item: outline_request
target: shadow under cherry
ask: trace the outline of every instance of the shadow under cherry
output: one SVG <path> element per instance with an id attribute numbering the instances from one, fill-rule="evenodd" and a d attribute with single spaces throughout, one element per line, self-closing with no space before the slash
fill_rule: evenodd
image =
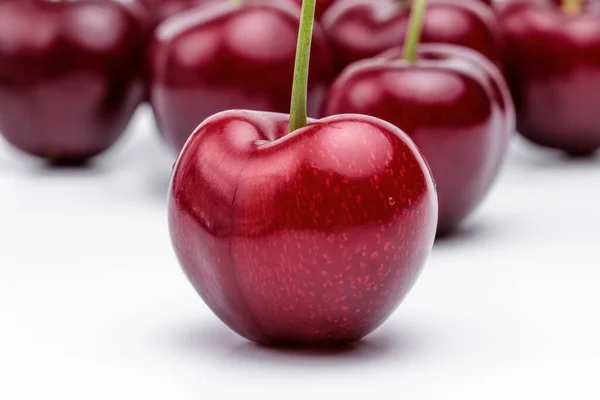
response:
<path id="1" fill-rule="evenodd" d="M 206 326 L 190 327 L 173 331 L 168 337 L 168 347 L 186 357 L 194 357 L 206 361 L 206 357 L 226 364 L 247 365 L 261 364 L 265 365 L 294 367 L 310 365 L 314 367 L 334 365 L 341 368 L 351 368 L 354 364 L 363 367 L 368 362 L 391 362 L 403 357 L 409 357 L 415 353 L 422 353 L 427 346 L 426 341 L 428 336 L 406 328 L 399 331 L 394 331 L 388 328 L 378 330 L 364 339 L 346 346 L 328 347 L 274 346 L 267 346 L 254 343 L 241 338 L 223 325 L 217 323 Z"/>

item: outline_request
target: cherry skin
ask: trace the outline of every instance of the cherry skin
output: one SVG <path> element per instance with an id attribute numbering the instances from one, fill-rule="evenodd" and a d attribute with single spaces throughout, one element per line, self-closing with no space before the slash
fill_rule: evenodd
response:
<path id="1" fill-rule="evenodd" d="M 361 113 L 384 119 L 403 129 L 415 142 L 427 159 L 436 182 L 439 199 L 439 214 L 438 235 L 445 235 L 454 231 L 459 225 L 482 201 L 492 186 L 501 168 L 514 127 L 514 110 L 508 89 L 498 69 L 488 60 L 476 52 L 463 47 L 440 44 L 421 45 L 416 64 L 411 64 L 403 59 L 401 50 L 396 49 L 375 59 L 360 61 L 348 67 L 334 83 L 325 105 L 323 115 L 330 115 L 342 113 Z"/>
<path id="2" fill-rule="evenodd" d="M 292 2 L 253 1 L 241 6 L 233 6 L 229 2 L 214 4 L 174 16 L 159 26 L 152 49 L 151 100 L 160 132 L 170 145 L 179 151 L 189 136 L 204 119 L 218 112 L 233 108 L 279 112 L 287 112 L 290 106 L 296 47 L 300 17 L 300 8 Z M 309 115 L 316 116 L 333 73 L 331 58 L 323 32 L 315 26 L 312 50 L 308 93 Z"/>
<path id="3" fill-rule="evenodd" d="M 156 23 L 159 23 L 170 17 L 179 13 L 185 11 L 217 1 L 229 1 L 227 0 L 137 0 L 149 11 Z"/>
<path id="4" fill-rule="evenodd" d="M 138 20 L 123 6 L 114 2 L 100 1 L 57 2 L 56 1 L 13 1 L 0 3 L 0 131 L 7 141 L 24 152 L 58 163 L 80 163 L 108 149 L 123 133 L 143 96 L 142 75 L 145 33 Z"/>
<path id="5" fill-rule="evenodd" d="M 326 13 L 320 21 L 329 39 L 336 63 L 336 68 L 338 72 L 354 61 L 373 57 L 386 50 L 400 45 L 406 35 L 410 14 L 410 7 L 401 5 L 397 0 L 356 0 L 347 2 L 341 1 L 334 4 Z M 422 43 L 447 43 L 465 46 L 478 51 L 496 63 L 500 65 L 503 57 L 503 48 L 500 24 L 493 10 L 478 0 L 431 0 L 428 5 L 423 27 Z"/>
<path id="6" fill-rule="evenodd" d="M 516 103 L 518 131 L 531 142 L 550 148 L 562 150 L 574 155 L 587 155 L 600 148 L 600 113 L 598 109 L 600 102 L 600 3 L 590 3 L 579 16 L 569 16 L 563 13 L 559 7 L 549 2 L 534 3 L 510 3 L 501 9 L 500 14 L 507 40 L 506 74 Z"/>
<path id="7" fill-rule="evenodd" d="M 137 0 L 141 3 L 150 11 L 156 21 L 160 22 L 178 13 L 189 10 L 196 7 L 205 5 L 211 2 L 222 1 L 230 1 L 228 0 Z M 317 0 L 315 17 L 319 19 L 324 13 L 336 0 Z M 302 0 L 292 0 L 300 6 L 302 5 Z M 280 2 L 290 0 L 274 0 Z M 248 1 L 255 1 L 253 0 L 245 0 Z"/>
<path id="8" fill-rule="evenodd" d="M 233 330 L 252 341 L 268 344 L 337 345 L 359 340 L 383 323 L 413 286 L 431 249 L 435 234 L 437 207 L 435 188 L 428 168 L 417 147 L 403 132 L 386 122 L 365 116 L 349 115 L 336 116 L 316 121 L 288 135 L 289 115 L 248 111 L 225 111 L 205 120 L 190 138 L 175 164 L 170 186 L 168 212 L 171 237 L 180 264 L 196 290 L 216 315 Z"/>
<path id="9" fill-rule="evenodd" d="M 156 25 L 152 14 L 148 8 L 139 0 L 103 0 L 110 2 L 116 2 L 121 4 L 127 8 L 138 20 L 142 26 L 148 38 L 148 40 L 151 36 L 153 31 Z M 30 0 L 33 1 L 39 1 L 37 0 Z"/>

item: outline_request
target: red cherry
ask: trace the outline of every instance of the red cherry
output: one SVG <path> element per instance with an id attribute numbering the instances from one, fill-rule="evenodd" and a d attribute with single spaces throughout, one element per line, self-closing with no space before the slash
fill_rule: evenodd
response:
<path id="1" fill-rule="evenodd" d="M 250 340 L 267 344 L 338 345 L 356 341 L 377 328 L 394 310 L 413 285 L 432 247 L 437 221 L 437 197 L 429 169 L 416 146 L 402 131 L 387 122 L 365 115 L 339 115 L 317 121 L 307 121 L 306 100 L 315 0 L 305 0 L 300 22 L 290 115 L 250 111 L 225 111 L 205 120 L 186 143 L 175 165 L 169 191 L 169 223 L 171 236 L 179 261 L 194 287 L 212 310 L 232 329 Z"/>
<path id="2" fill-rule="evenodd" d="M 335 3 L 324 16 L 321 21 L 330 42 L 336 62 L 337 70 L 341 71 L 344 67 L 355 61 L 373 57 L 388 49 L 395 47 L 401 44 L 406 34 L 410 15 L 410 7 L 401 5 L 397 0 L 355 0 Z M 423 27 L 422 41 L 428 43 L 447 43 L 465 46 L 478 51 L 496 63 L 501 64 L 503 53 L 502 37 L 499 22 L 493 10 L 489 7 L 476 0 L 431 0 L 429 4 Z"/>
<path id="3" fill-rule="evenodd" d="M 574 155 L 586 155 L 600 148 L 600 114 L 597 109 L 600 102 L 600 2 L 595 2 L 583 7 L 579 15 L 567 15 L 560 8 L 548 1 L 535 3 L 511 3 L 501 9 L 500 14 L 507 40 L 507 55 L 506 72 L 516 105 L 518 130 L 523 136 L 532 142 L 545 147 L 563 150 Z"/>
<path id="4" fill-rule="evenodd" d="M 401 50 L 395 49 L 377 58 L 358 62 L 348 67 L 334 83 L 324 109 L 323 116 L 344 113 L 358 113 L 371 115 L 389 121 L 409 134 L 423 152 L 431 168 L 438 190 L 440 209 L 438 230 L 440 234 L 450 233 L 478 206 L 489 191 L 498 174 L 506 153 L 510 135 L 514 129 L 514 111 L 508 89 L 499 71 L 493 64 L 476 52 L 463 47 L 440 44 L 422 45 L 415 64 L 403 60 Z"/>
<path id="5" fill-rule="evenodd" d="M 145 37 L 146 32 L 135 16 L 119 3 L 104 1 L 55 2 L 51 1 L 8 1 L 0 4 L 0 130 L 7 141 L 24 152 L 59 163 L 80 163 L 106 150 L 122 135 L 143 95 L 142 77 Z"/>
<path id="6" fill-rule="evenodd" d="M 188 277 L 207 304 L 229 327 L 248 339 L 263 343 L 342 344 L 358 340 L 379 326 L 390 314 L 413 285 L 431 248 L 436 226 L 437 205 L 434 186 L 425 162 L 414 144 L 398 129 L 376 118 L 352 115 L 338 116 L 316 121 L 286 137 L 289 115 L 241 111 L 228 111 L 209 118 L 194 133 L 183 150 L 174 168 L 169 201 L 169 219 L 171 234 L 179 261 Z"/>
<path id="7" fill-rule="evenodd" d="M 286 112 L 290 107 L 296 45 L 301 10 L 292 2 L 264 2 L 249 2 L 241 6 L 233 6 L 228 2 L 209 5 L 202 8 L 179 14 L 166 21 L 158 29 L 152 51 L 151 101 L 161 134 L 175 149 L 180 150 L 191 133 L 203 120 L 211 115 L 231 108 Z M 313 38 L 309 87 L 309 115 L 316 116 L 332 74 L 332 64 L 325 37 L 317 26 Z"/>

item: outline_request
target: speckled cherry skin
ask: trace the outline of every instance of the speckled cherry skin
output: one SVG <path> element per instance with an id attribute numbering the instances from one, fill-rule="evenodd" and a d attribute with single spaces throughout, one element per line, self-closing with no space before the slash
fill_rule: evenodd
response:
<path id="1" fill-rule="evenodd" d="M 401 5 L 397 0 L 349 0 L 335 3 L 325 14 L 321 20 L 322 25 L 330 43 L 334 56 L 338 72 L 354 61 L 373 57 L 386 50 L 400 45 L 405 37 L 410 15 L 410 7 Z M 447 43 L 465 46 L 478 51 L 499 65 L 501 64 L 503 56 L 503 45 L 500 25 L 494 11 L 488 6 L 476 0 L 430 0 L 424 20 L 422 39 L 422 43 Z"/>
<path id="2" fill-rule="evenodd" d="M 300 14 L 300 8 L 292 2 L 253 1 L 237 7 L 228 3 L 216 3 L 172 17 L 159 26 L 152 51 L 152 69 L 151 102 L 161 134 L 172 147 L 179 151 L 189 136 L 204 119 L 218 112 L 230 109 L 261 110 L 271 112 L 289 112 Z M 316 117 L 328 86 L 333 77 L 332 59 L 324 35 L 319 27 L 315 26 L 311 56 L 308 96 L 309 115 Z"/>
<path id="3" fill-rule="evenodd" d="M 144 94 L 140 71 L 143 65 L 144 44 L 143 29 L 134 16 L 120 4 L 101 0 L 86 0 L 77 2 L 25 1 L 11 1 L 0 4 L 0 131 L 7 141 L 24 152 L 58 163 L 80 163 L 106 150 L 122 135 Z"/>
<path id="4" fill-rule="evenodd" d="M 386 120 L 403 129 L 417 144 L 427 159 L 436 182 L 439 199 L 439 214 L 438 235 L 446 235 L 453 232 L 459 225 L 482 201 L 494 183 L 500 171 L 515 124 L 514 110 L 508 89 L 499 70 L 479 53 L 463 47 L 440 44 L 421 45 L 416 64 L 411 64 L 402 59 L 402 49 L 392 50 L 378 58 L 358 62 L 348 67 L 333 84 L 322 115 L 332 115 L 342 113 L 363 113 Z"/>
<path id="5" fill-rule="evenodd" d="M 563 14 L 559 7 L 549 1 L 536 3 L 511 3 L 501 9 L 500 13 L 507 41 L 506 74 L 516 103 L 518 131 L 530 141 L 545 147 L 563 150 L 574 155 L 584 155 L 592 153 L 600 147 L 600 3 L 590 3 L 581 16 L 571 17 Z"/>
<path id="6" fill-rule="evenodd" d="M 437 219 L 437 198 L 429 169 L 416 146 L 402 131 L 383 121 L 368 116 L 342 115 L 316 121 L 286 136 L 289 115 L 246 111 L 227 111 L 207 119 L 188 141 L 175 165 L 169 192 L 169 223 L 172 240 L 180 263 L 194 287 L 217 316 L 237 333 L 253 341 L 266 344 L 339 345 L 359 340 L 379 326 L 391 314 L 414 284 L 432 247 Z"/>

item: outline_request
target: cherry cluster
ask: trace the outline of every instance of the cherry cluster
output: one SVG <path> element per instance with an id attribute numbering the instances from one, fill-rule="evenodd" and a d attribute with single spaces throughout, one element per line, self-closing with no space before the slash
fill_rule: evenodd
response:
<path id="1" fill-rule="evenodd" d="M 600 147 L 600 2 L 578 0 L 508 0 L 495 4 L 487 0 L 190 0 L 0 0 L 0 133 L 16 148 L 54 163 L 81 163 L 109 148 L 124 132 L 139 103 L 151 104 L 160 134 L 178 154 L 169 192 L 169 220 L 172 240 L 181 265 L 203 299 L 226 324 L 245 337 L 258 342 L 345 343 L 360 339 L 382 323 L 410 290 L 426 260 L 437 235 L 451 234 L 483 200 L 499 175 L 514 130 L 532 142 L 579 156 L 591 154 Z"/>

